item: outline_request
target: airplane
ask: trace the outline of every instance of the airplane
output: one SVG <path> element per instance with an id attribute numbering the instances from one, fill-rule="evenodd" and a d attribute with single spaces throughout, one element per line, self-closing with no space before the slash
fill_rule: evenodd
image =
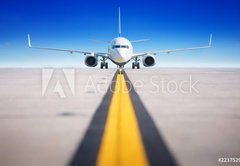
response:
<path id="1" fill-rule="evenodd" d="M 140 67 L 139 61 L 139 57 L 142 57 L 142 62 L 145 67 L 150 67 L 155 65 L 156 63 L 155 55 L 159 54 L 160 53 L 167 53 L 179 51 L 190 50 L 208 48 L 210 48 L 212 43 L 212 34 L 210 34 L 209 46 L 196 47 L 188 48 L 177 49 L 167 50 L 162 50 L 150 52 L 138 53 L 133 53 L 133 48 L 132 43 L 140 42 L 150 40 L 150 39 L 139 40 L 131 41 L 123 37 L 121 37 L 121 20 L 120 9 L 119 7 L 119 11 L 118 16 L 119 14 L 118 23 L 118 37 L 115 38 L 111 41 L 93 40 L 96 41 L 103 42 L 109 44 L 108 49 L 108 53 L 94 52 L 83 51 L 77 50 L 70 50 L 53 48 L 35 47 L 32 46 L 30 40 L 30 36 L 28 33 L 28 46 L 31 48 L 50 50 L 68 52 L 72 54 L 73 53 L 78 53 L 86 55 L 85 61 L 85 65 L 89 67 L 94 67 L 98 65 L 98 57 L 102 58 L 101 61 L 100 68 L 102 69 L 105 67 L 106 70 L 108 67 L 108 63 L 105 61 L 108 59 L 112 61 L 114 63 L 119 67 L 119 71 L 121 74 L 122 68 L 131 60 L 135 60 L 132 64 L 132 69 L 136 69 L 135 68 L 139 69 Z"/>

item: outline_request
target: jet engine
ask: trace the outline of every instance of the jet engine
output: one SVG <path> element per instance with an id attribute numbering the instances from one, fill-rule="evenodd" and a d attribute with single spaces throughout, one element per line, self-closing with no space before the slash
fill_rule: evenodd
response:
<path id="1" fill-rule="evenodd" d="M 156 62 L 155 57 L 151 55 L 146 55 L 142 58 L 143 64 L 146 68 L 147 67 L 154 66 Z"/>
<path id="2" fill-rule="evenodd" d="M 95 56 L 87 56 L 85 59 L 85 65 L 91 67 L 93 67 L 97 66 L 98 62 L 98 58 Z"/>

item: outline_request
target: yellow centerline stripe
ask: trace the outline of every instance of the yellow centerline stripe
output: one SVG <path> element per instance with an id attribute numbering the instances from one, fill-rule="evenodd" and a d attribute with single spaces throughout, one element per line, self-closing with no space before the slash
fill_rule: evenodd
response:
<path id="1" fill-rule="evenodd" d="M 96 165 L 99 166 L 147 166 L 149 165 L 144 147 L 138 125 L 134 110 L 132 104 L 128 91 L 128 90 L 123 74 L 118 74 L 116 83 L 115 88 L 115 92 L 113 95 L 109 110 L 105 128 L 98 156 Z"/>

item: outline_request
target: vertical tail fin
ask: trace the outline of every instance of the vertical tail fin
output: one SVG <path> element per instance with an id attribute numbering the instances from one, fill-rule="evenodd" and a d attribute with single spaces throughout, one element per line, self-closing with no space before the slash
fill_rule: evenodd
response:
<path id="1" fill-rule="evenodd" d="M 121 35 L 121 19 L 120 10 L 120 6 L 119 8 L 119 29 L 118 27 L 119 38 Z"/>

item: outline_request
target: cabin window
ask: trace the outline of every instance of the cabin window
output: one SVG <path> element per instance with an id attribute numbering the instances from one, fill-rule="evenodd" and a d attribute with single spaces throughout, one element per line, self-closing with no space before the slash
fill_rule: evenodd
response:
<path id="1" fill-rule="evenodd" d="M 113 45 L 112 49 L 117 48 L 127 48 L 128 50 L 129 46 L 127 45 Z"/>
<path id="2" fill-rule="evenodd" d="M 126 45 L 122 45 L 121 48 L 128 48 L 128 46 Z"/>

